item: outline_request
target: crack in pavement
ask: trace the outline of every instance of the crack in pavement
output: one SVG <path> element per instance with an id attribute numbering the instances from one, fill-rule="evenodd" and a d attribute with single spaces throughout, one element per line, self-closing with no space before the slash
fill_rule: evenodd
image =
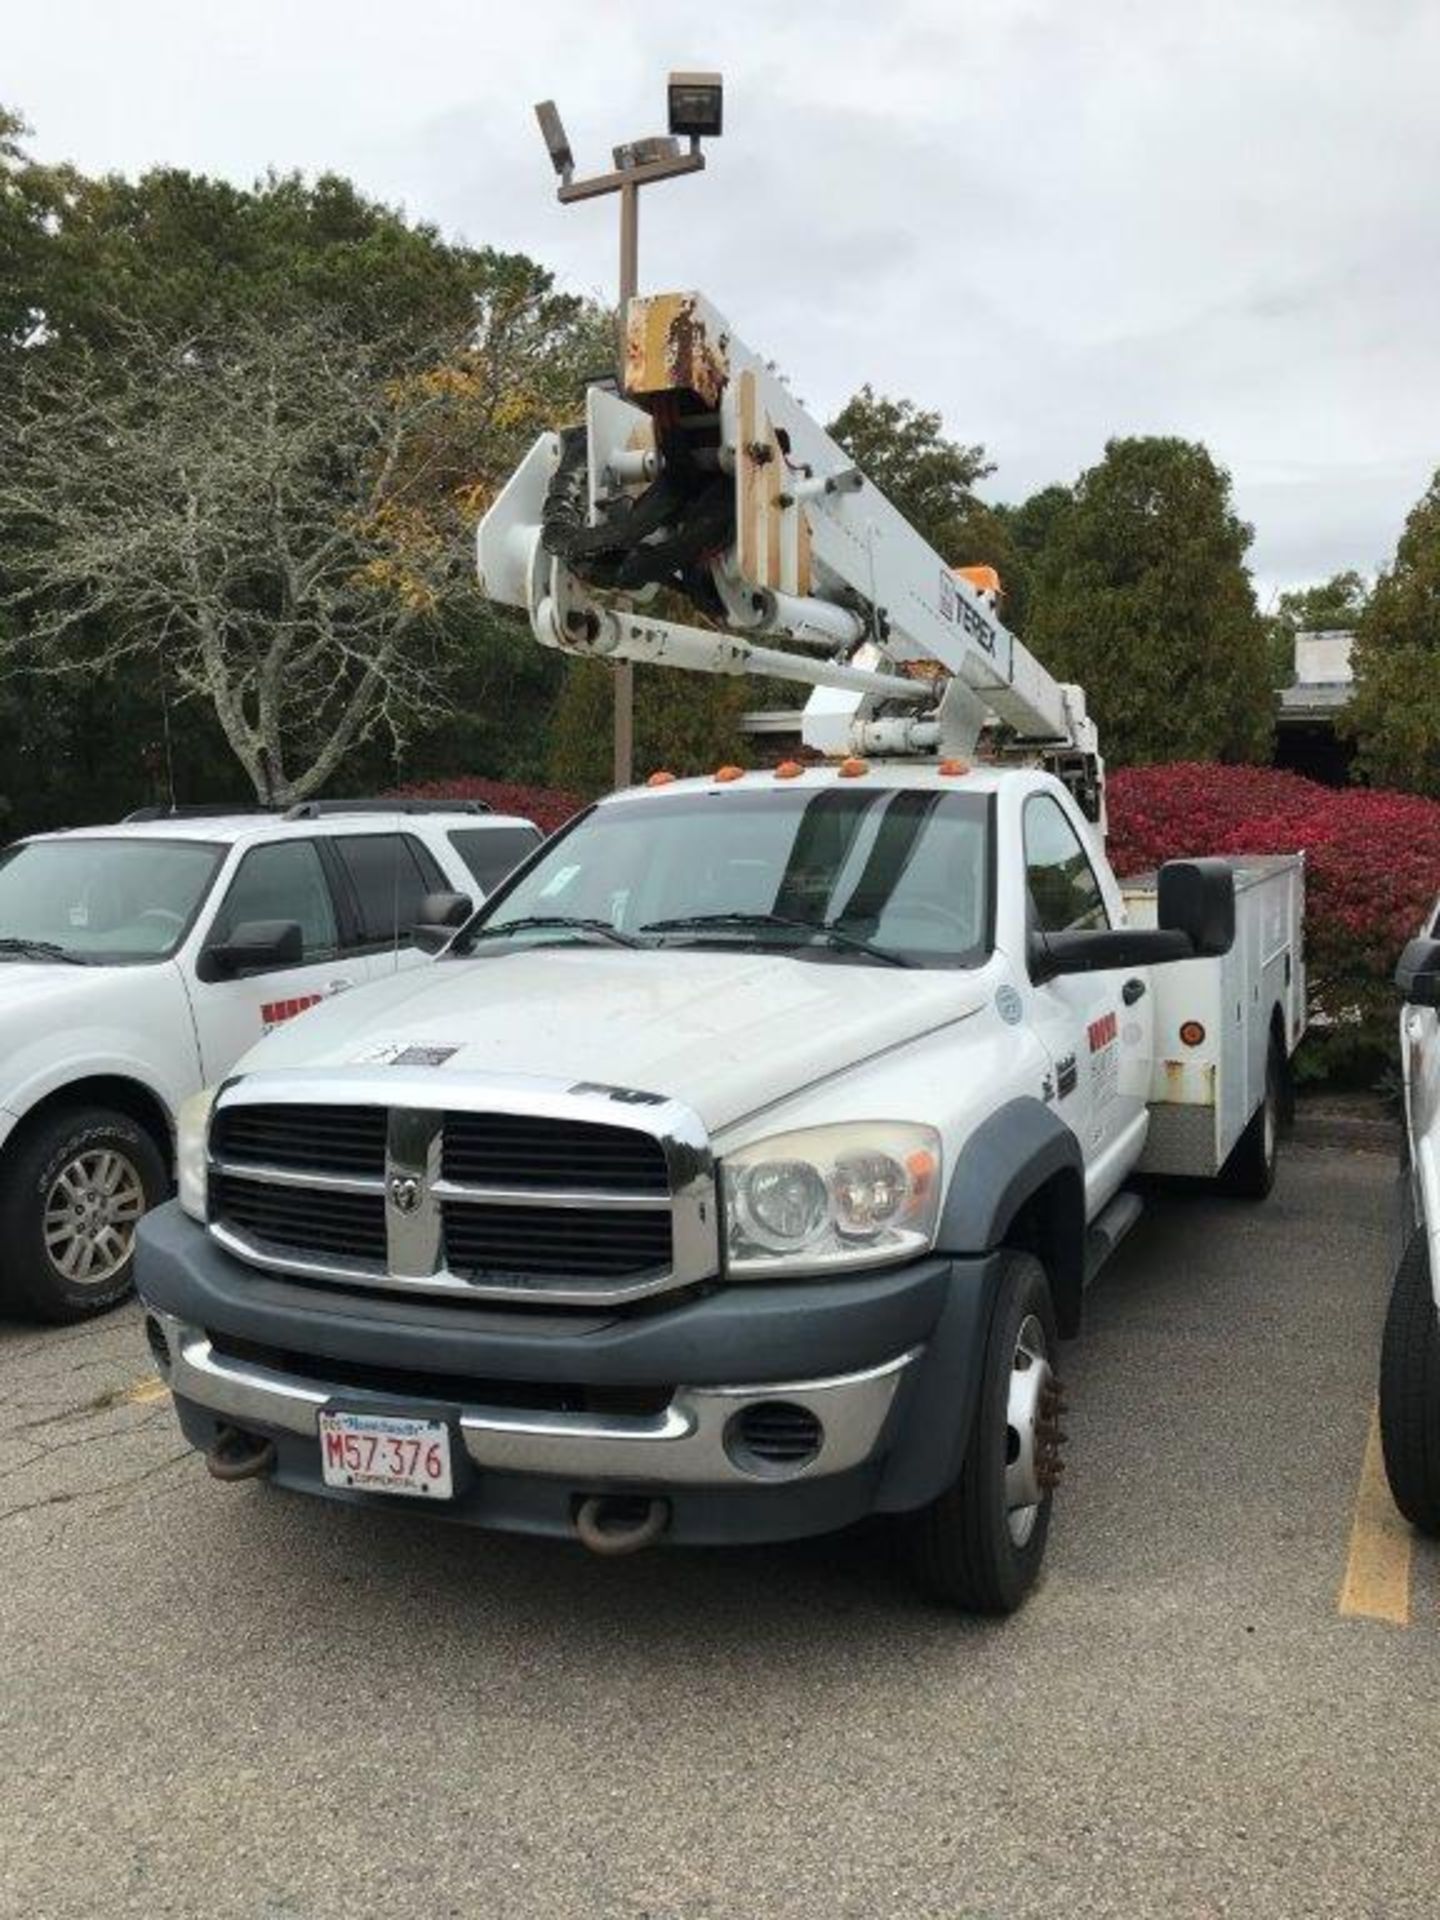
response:
<path id="1" fill-rule="evenodd" d="M 129 1492 L 181 1462 L 195 1457 L 193 1448 L 187 1447 L 154 1466 L 100 1485 L 83 1489 L 50 1494 L 0 1510 L 0 1523 L 51 1506 L 61 1505 L 118 1491 Z"/>
<path id="2" fill-rule="evenodd" d="M 0 1485 L 21 1475 L 39 1464 L 63 1452 L 94 1445 L 142 1432 L 168 1415 L 169 1407 L 157 1407 L 140 1419 L 113 1429 L 79 1435 L 71 1439 L 38 1449 L 25 1460 L 0 1471 Z"/>

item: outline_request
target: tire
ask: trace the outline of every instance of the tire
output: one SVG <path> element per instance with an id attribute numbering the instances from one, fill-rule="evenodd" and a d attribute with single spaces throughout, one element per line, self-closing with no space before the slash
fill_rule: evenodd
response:
<path id="1" fill-rule="evenodd" d="M 963 1464 L 956 1480 L 931 1503 L 903 1520 L 905 1543 L 917 1582 L 931 1595 L 961 1609 L 986 1614 L 1009 1614 L 1018 1608 L 1037 1579 L 1046 1547 L 1061 1440 L 1057 1419 L 1063 1405 L 1052 1367 L 1058 1339 L 1053 1303 L 1044 1269 L 1031 1254 L 1007 1251 Z M 1029 1405 L 1028 1431 L 1011 1423 Z M 1034 1503 L 1015 1501 L 1022 1490 L 1039 1494 Z M 1038 1457 L 1040 1481 L 1030 1469 Z"/>
<path id="2" fill-rule="evenodd" d="M 57 1324 L 78 1321 L 112 1308 L 130 1292 L 133 1282 L 133 1235 L 137 1220 L 166 1196 L 169 1184 L 165 1162 L 151 1135 L 127 1114 L 101 1107 L 74 1107 L 49 1114 L 19 1136 L 0 1167 L 0 1304 L 10 1311 Z"/>
<path id="3" fill-rule="evenodd" d="M 1260 1200 L 1268 1196 L 1274 1186 L 1278 1154 L 1278 1141 L 1284 1103 L 1285 1069 L 1280 1051 L 1272 1038 L 1267 1053 L 1265 1088 L 1262 1100 L 1221 1171 L 1218 1183 L 1223 1191 L 1240 1198 Z"/>
<path id="4" fill-rule="evenodd" d="M 1408 1521 L 1425 1534 L 1440 1535 L 1440 1328 L 1433 1297 L 1425 1233 L 1421 1230 L 1411 1236 L 1395 1275 L 1382 1346 L 1379 1398 L 1380 1427 L 1387 1475 L 1396 1505 Z"/>

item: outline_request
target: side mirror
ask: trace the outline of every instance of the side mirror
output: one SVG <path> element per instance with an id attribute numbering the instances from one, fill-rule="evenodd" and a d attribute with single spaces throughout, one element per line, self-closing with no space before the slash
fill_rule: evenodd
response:
<path id="1" fill-rule="evenodd" d="M 1121 928 L 1115 929 L 1073 930 L 1035 935 L 1031 943 L 1030 976 L 1037 985 L 1053 977 L 1132 967 L 1150 966 L 1193 957 L 1193 949 L 1186 935 L 1172 930 Z"/>
<path id="2" fill-rule="evenodd" d="M 1160 929 L 1186 934 L 1196 957 L 1213 957 L 1228 954 L 1234 942 L 1236 917 L 1234 872 L 1229 862 L 1219 857 L 1169 861 L 1159 869 L 1156 920 Z"/>
<path id="3" fill-rule="evenodd" d="M 300 965 L 303 960 L 303 940 L 300 926 L 296 921 L 245 921 L 236 926 L 225 941 L 208 948 L 203 956 L 208 974 L 215 978 L 234 978 L 246 974 Z"/>
<path id="4" fill-rule="evenodd" d="M 472 900 L 468 895 L 447 891 L 437 891 L 426 895 L 420 905 L 412 933 L 413 943 L 418 950 L 429 953 L 436 953 L 446 946 L 453 934 L 470 916 L 474 910 Z"/>
<path id="5" fill-rule="evenodd" d="M 1440 940 L 1421 937 L 1411 940 L 1404 949 L 1395 974 L 1395 984 L 1405 1002 L 1421 1006 L 1440 1007 Z"/>

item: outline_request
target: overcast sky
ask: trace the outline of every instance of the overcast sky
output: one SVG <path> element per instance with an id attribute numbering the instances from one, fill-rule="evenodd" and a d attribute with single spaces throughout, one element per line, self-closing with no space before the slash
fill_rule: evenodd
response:
<path id="1" fill-rule="evenodd" d="M 532 253 L 577 291 L 610 294 L 615 276 L 613 201 L 560 210 L 530 107 L 547 94 L 559 101 L 582 171 L 599 169 L 614 141 L 664 129 L 664 76 L 671 66 L 721 67 L 726 77 L 726 129 L 705 175 L 652 189 L 642 204 L 641 288 L 701 286 L 751 345 L 777 359 L 811 409 L 826 415 L 863 382 L 940 410 L 953 437 L 984 442 L 998 467 L 989 496 L 1012 500 L 1092 464 L 1112 433 L 1176 433 L 1203 440 L 1233 474 L 1260 592 L 1383 561 L 1440 458 L 1440 5 L 1431 0 L 729 0 L 725 6 L 583 0 L 243 0 L 1 0 L 0 97 L 30 121 L 37 156 L 132 173 L 162 162 L 248 181 L 266 169 L 337 170 L 451 235 Z"/>

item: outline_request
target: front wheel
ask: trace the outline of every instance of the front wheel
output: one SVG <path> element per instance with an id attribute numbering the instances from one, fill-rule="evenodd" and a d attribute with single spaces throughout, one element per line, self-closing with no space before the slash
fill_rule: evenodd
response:
<path id="1" fill-rule="evenodd" d="M 1440 1328 L 1433 1296 L 1425 1233 L 1421 1229 L 1410 1238 L 1396 1273 L 1383 1337 L 1379 1397 L 1380 1426 L 1387 1475 L 1396 1506 L 1413 1525 L 1427 1534 L 1440 1535 Z"/>
<path id="2" fill-rule="evenodd" d="M 135 1227 L 144 1213 L 163 1199 L 168 1185 L 164 1160 L 148 1132 L 127 1115 L 110 1109 L 77 1107 L 42 1118 L 10 1149 L 0 1176 L 0 1305 L 51 1322 L 74 1322 L 110 1308 L 131 1291 Z"/>
<path id="3" fill-rule="evenodd" d="M 960 1474 L 948 1489 L 903 1522 L 916 1579 L 938 1598 L 971 1611 L 1004 1615 L 1018 1608 L 1038 1576 L 1047 1540 L 1054 1488 L 1061 1472 L 1060 1447 L 1065 1437 L 1058 1424 L 1063 1405 L 1053 1363 L 1058 1340 L 1054 1309 L 1045 1272 L 1033 1255 L 1006 1252 L 974 1415 Z"/>

